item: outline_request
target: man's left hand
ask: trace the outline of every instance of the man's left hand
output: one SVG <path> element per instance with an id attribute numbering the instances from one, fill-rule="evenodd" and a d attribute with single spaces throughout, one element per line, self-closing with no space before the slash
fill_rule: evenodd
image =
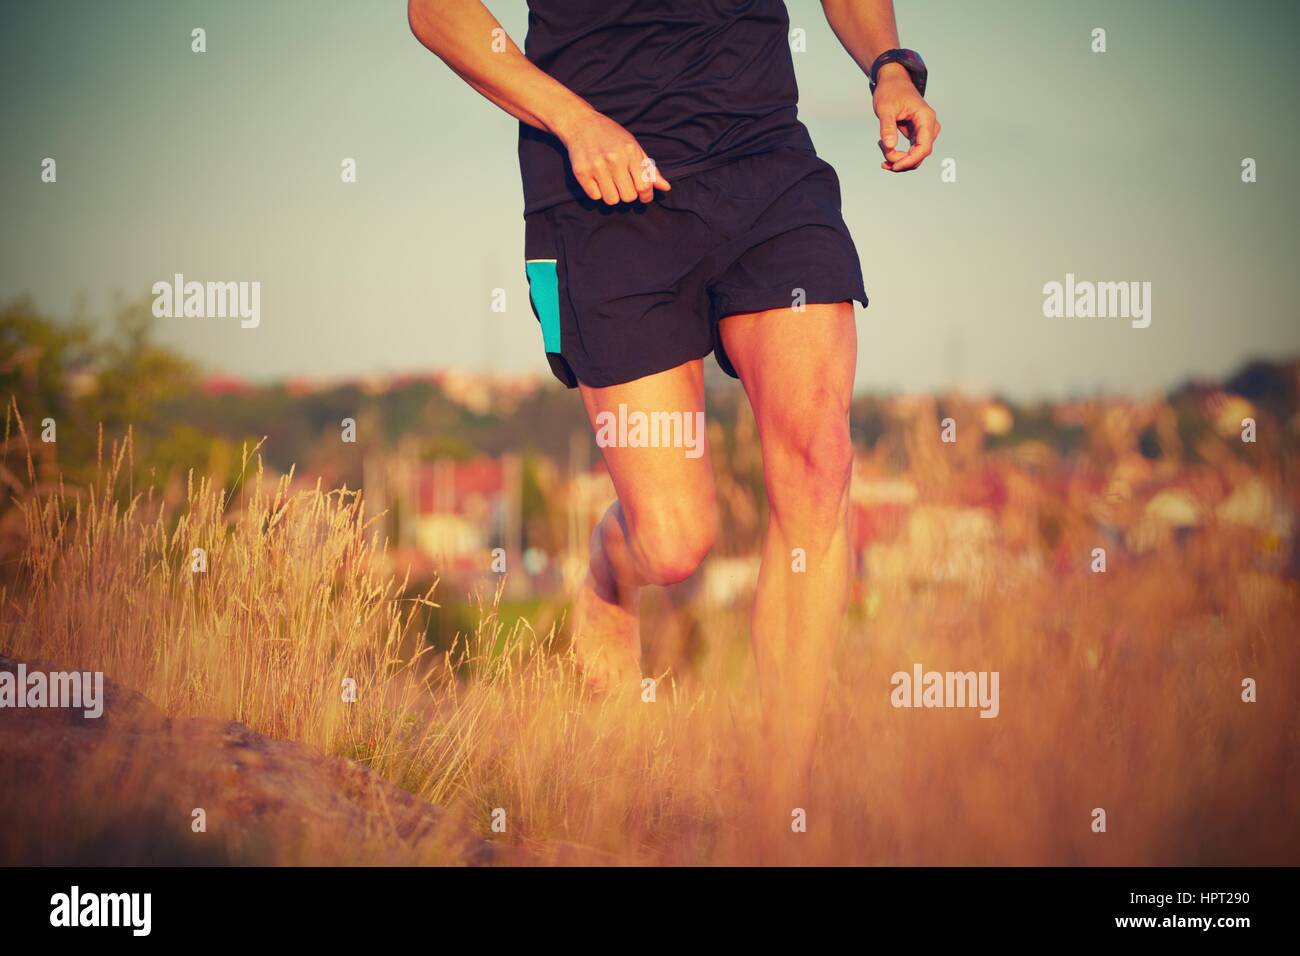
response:
<path id="1" fill-rule="evenodd" d="M 880 122 L 880 146 L 884 159 L 881 165 L 886 171 L 903 172 L 918 168 L 924 159 L 931 154 L 934 142 L 941 128 L 934 110 L 921 97 L 902 64 L 890 63 L 882 67 L 878 74 L 873 106 Z M 911 145 L 906 151 L 897 149 L 900 130 Z"/>

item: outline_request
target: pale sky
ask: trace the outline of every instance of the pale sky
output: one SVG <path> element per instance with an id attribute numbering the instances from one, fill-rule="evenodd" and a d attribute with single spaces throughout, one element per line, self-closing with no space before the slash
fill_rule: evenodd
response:
<path id="1" fill-rule="evenodd" d="M 541 336 L 527 303 L 515 122 L 464 85 L 410 35 L 401 0 L 120 0 L 31 0 L 6 13 L 0 48 L 5 135 L 0 143 L 0 300 L 28 293 L 42 310 L 65 316 L 84 293 L 94 315 L 107 316 L 115 294 L 147 299 L 151 285 L 180 271 L 193 280 L 260 280 L 262 323 L 254 330 L 221 320 L 163 319 L 161 336 L 208 368 L 262 381 L 287 376 L 331 377 L 447 367 L 546 372 Z M 1291 2 L 1207 0 L 896 0 L 903 44 L 922 51 L 931 69 L 930 100 L 945 126 L 935 154 L 921 171 L 900 177 L 881 171 L 866 81 L 832 35 L 815 0 L 788 0 L 793 26 L 807 30 L 808 51 L 795 54 L 803 118 L 821 155 L 836 167 L 872 304 L 859 312 L 859 389 L 875 391 L 960 387 L 1025 397 L 1160 389 L 1192 376 L 1222 377 L 1248 357 L 1294 357 L 1300 350 L 1293 294 L 1300 202 L 1293 164 L 1300 151 L 1294 112 L 1300 69 L 1294 48 L 1300 16 Z M 1045 319 L 1042 287 L 1068 273 L 1087 280 L 1151 282 L 1152 326 L 1135 330 L 1122 320 Z M 527 25 L 524 0 L 488 4 L 521 45 Z M 190 52 L 192 28 L 206 28 L 208 53 Z M 957 182 L 941 183 L 939 159 L 956 159 Z M 339 181 L 344 157 L 358 161 L 358 183 Z M 1241 182 L 1242 158 L 1258 161 L 1258 183 Z M 56 159 L 58 183 L 41 183 L 41 161 Z M 1095 27 L 1107 30 L 1107 53 L 1090 52 Z M 506 289 L 506 313 L 490 310 L 497 287 Z"/>

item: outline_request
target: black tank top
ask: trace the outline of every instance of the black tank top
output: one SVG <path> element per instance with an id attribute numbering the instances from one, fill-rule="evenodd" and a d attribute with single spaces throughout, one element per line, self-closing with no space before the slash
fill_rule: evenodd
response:
<path id="1" fill-rule="evenodd" d="M 797 89 L 788 37 L 789 21 L 783 0 L 529 0 L 529 24 L 524 53 L 534 64 L 630 131 L 669 181 L 749 155 L 785 147 L 813 150 L 811 139 L 797 117 Z M 584 194 L 572 176 L 565 148 L 554 136 L 521 123 L 519 150 L 526 214 Z"/>

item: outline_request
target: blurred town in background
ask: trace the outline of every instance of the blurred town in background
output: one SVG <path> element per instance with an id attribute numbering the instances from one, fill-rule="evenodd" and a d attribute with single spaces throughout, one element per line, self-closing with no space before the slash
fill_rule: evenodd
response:
<path id="1" fill-rule="evenodd" d="M 44 316 L 22 299 L 0 309 L 0 391 L 23 418 L 24 439 L 11 404 L 5 439 L 0 542 L 9 569 L 22 549 L 23 529 L 11 501 L 25 483 L 22 446 L 32 450 L 34 481 L 89 485 L 101 448 L 132 429 L 134 491 L 152 486 L 164 502 L 181 503 L 188 480 L 207 475 L 237 496 L 246 452 L 255 447 L 268 473 L 291 474 L 294 487 L 359 488 L 394 575 L 419 588 L 437 580 L 440 604 L 453 609 L 487 586 L 529 614 L 562 601 L 584 571 L 588 536 L 615 495 L 577 397 L 549 379 L 445 370 L 414 376 L 259 384 L 206 372 L 154 343 L 147 308 L 123 307 L 109 334 Z M 1163 546 L 1183 547 L 1208 527 L 1237 539 L 1257 567 L 1288 578 L 1300 576 L 1297 536 L 1300 364 L 1293 360 L 1250 362 L 1225 382 L 1190 382 L 1165 394 L 1021 404 L 974 395 L 871 395 L 869 382 L 851 409 L 855 456 L 850 525 L 856 568 L 855 603 L 869 603 L 878 585 L 954 581 L 966 586 L 1005 586 L 1024 576 L 1087 574 L 1099 547 L 1112 567 Z M 709 362 L 707 412 L 721 515 L 720 538 L 708 562 L 681 590 L 689 602 L 723 606 L 746 600 L 754 585 L 765 512 L 760 449 L 743 391 Z M 57 441 L 41 441 L 43 421 L 56 423 Z M 940 440 L 945 418 L 955 425 L 955 442 Z M 450 610 L 441 628 L 457 626 Z"/>

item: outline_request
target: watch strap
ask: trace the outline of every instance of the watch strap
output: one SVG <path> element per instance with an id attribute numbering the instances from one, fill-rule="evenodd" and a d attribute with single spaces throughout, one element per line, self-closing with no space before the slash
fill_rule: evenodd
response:
<path id="1" fill-rule="evenodd" d="M 916 51 L 905 49 L 892 49 L 881 54 L 873 62 L 869 71 L 870 90 L 874 93 L 880 68 L 890 63 L 898 63 L 906 69 L 913 84 L 920 95 L 924 96 L 928 77 L 928 71 L 923 59 Z"/>

